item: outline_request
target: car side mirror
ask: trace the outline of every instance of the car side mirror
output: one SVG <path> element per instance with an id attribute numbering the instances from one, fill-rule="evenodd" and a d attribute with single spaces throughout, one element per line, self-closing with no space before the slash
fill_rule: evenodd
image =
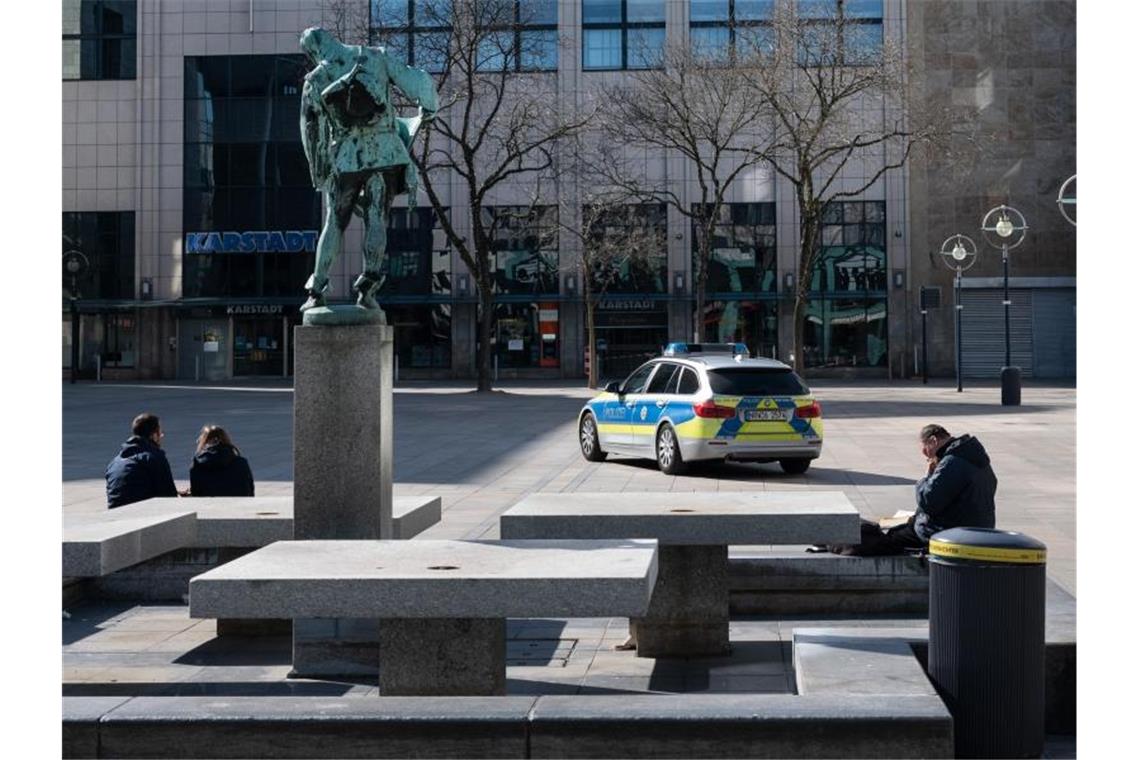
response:
<path id="1" fill-rule="evenodd" d="M 620 381 L 612 381 L 607 383 L 604 390 L 609 393 L 616 393 L 621 395 L 621 385 Z"/>

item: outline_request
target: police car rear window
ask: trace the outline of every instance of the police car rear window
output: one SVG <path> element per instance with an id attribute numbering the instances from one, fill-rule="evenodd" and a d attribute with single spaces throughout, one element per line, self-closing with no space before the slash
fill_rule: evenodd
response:
<path id="1" fill-rule="evenodd" d="M 708 373 L 709 382 L 714 394 L 737 396 L 757 396 L 806 395 L 809 391 L 802 381 L 793 371 L 786 369 L 742 368 L 711 369 Z"/>

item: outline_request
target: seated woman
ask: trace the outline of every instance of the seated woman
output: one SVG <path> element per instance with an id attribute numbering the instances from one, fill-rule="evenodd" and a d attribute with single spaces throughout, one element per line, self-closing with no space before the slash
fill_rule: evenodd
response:
<path id="1" fill-rule="evenodd" d="M 218 425 L 205 425 L 198 438 L 197 449 L 190 470 L 190 496 L 198 497 L 237 496 L 254 496 L 253 476 L 247 461 L 233 444 L 227 432 Z"/>

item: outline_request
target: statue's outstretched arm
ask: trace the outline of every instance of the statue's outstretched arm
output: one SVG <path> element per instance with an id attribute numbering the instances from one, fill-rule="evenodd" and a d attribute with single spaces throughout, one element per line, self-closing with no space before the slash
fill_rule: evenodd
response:
<path id="1" fill-rule="evenodd" d="M 429 118 L 439 109 L 438 96 L 433 78 L 426 71 L 408 66 L 385 54 L 385 58 L 390 78 L 397 88 L 407 97 L 415 102 L 423 111 L 425 116 Z"/>

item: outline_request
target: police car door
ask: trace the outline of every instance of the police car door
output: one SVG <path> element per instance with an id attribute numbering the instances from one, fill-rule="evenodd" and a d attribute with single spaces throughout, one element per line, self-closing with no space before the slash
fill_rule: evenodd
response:
<path id="1" fill-rule="evenodd" d="M 629 447 L 633 441 L 631 425 L 637 401 L 641 396 L 656 365 L 649 362 L 636 370 L 622 383 L 620 395 L 614 402 L 612 422 L 619 423 L 612 426 L 612 437 L 608 440 L 611 444 Z M 607 405 L 605 412 L 609 415 L 612 409 Z"/>
<path id="2" fill-rule="evenodd" d="M 657 370 L 650 379 L 643 394 L 639 397 L 634 407 L 631 421 L 632 445 L 643 450 L 654 451 L 656 430 L 659 419 L 666 409 L 670 397 L 667 391 L 677 372 L 681 369 L 679 365 L 669 362 L 659 363 Z"/>

